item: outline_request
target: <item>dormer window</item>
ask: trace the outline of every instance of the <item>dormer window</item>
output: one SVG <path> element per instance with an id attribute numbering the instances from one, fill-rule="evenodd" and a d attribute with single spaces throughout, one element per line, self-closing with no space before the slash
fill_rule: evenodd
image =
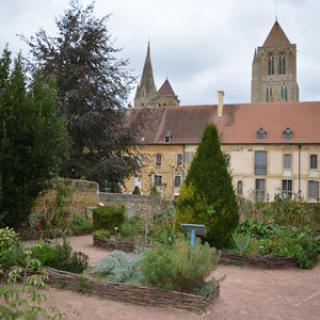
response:
<path id="1" fill-rule="evenodd" d="M 288 128 L 286 128 L 283 132 L 283 138 L 287 140 L 288 140 L 292 139 L 293 135 L 293 133 L 292 129 Z"/>
<path id="2" fill-rule="evenodd" d="M 164 142 L 167 143 L 171 143 L 172 141 L 172 136 L 170 132 L 168 132 L 165 136 L 164 138 Z"/>
<path id="3" fill-rule="evenodd" d="M 267 134 L 267 133 L 262 127 L 258 130 L 257 130 L 256 134 L 256 138 L 260 140 L 262 140 L 266 138 Z"/>

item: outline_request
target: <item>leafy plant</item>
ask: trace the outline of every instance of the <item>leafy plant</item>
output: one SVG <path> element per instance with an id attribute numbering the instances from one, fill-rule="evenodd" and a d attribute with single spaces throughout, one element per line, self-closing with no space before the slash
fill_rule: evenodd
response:
<path id="1" fill-rule="evenodd" d="M 62 245 L 57 243 L 53 245 L 42 243 L 37 244 L 31 247 L 32 256 L 40 261 L 45 266 L 55 268 L 61 270 L 77 273 L 83 272 L 88 266 L 88 256 L 80 252 L 72 252 L 72 248 L 68 242 L 64 240 Z"/>
<path id="2" fill-rule="evenodd" d="M 10 227 L 6 227 L 4 228 L 0 228 L 0 252 L 1 252 L 13 246 L 17 245 L 19 238 L 18 234 L 12 229 L 8 228 Z"/>
<path id="3" fill-rule="evenodd" d="M 205 279 L 216 266 L 217 262 L 217 257 L 214 250 L 208 244 L 202 245 L 198 240 L 194 248 L 190 248 L 189 240 L 181 239 L 177 239 L 173 247 L 171 247 L 160 245 L 145 251 L 141 265 L 141 270 L 146 284 L 157 287 L 168 289 L 179 290 L 188 292 L 192 292 L 196 288 L 204 284 L 205 283 Z"/>
<path id="4" fill-rule="evenodd" d="M 116 250 L 109 255 L 99 260 L 95 265 L 91 271 L 91 273 L 95 274 L 98 278 L 102 279 L 107 282 L 114 282 L 118 283 L 130 281 L 133 278 L 137 280 L 141 278 L 139 268 L 139 264 L 141 259 L 141 255 L 137 254 L 129 253 L 124 253 L 126 252 Z"/>
<path id="5" fill-rule="evenodd" d="M 101 229 L 105 229 L 111 231 L 113 231 L 115 227 L 119 228 L 123 223 L 125 219 L 125 211 L 124 207 L 114 207 L 104 206 L 106 207 L 101 207 L 93 210 L 93 228 L 96 230 Z"/>
<path id="6" fill-rule="evenodd" d="M 245 255 L 248 251 L 248 250 L 250 243 L 251 238 L 249 234 L 233 233 L 232 237 L 235 245 L 238 251 L 238 252 L 241 256 Z"/>
<path id="7" fill-rule="evenodd" d="M 270 237 L 274 234 L 275 230 L 275 226 L 264 222 L 259 220 L 248 220 L 243 223 L 239 225 L 239 233 L 243 234 L 247 234 L 251 236 L 251 237 L 260 238 L 266 238 Z"/>
<path id="8" fill-rule="evenodd" d="M 5 303 L 0 304 L 0 315 L 1 319 L 6 320 L 22 319 L 29 320 L 44 319 L 53 320 L 62 319 L 65 315 L 56 308 L 48 306 L 45 308 L 42 307 L 43 303 L 48 300 L 45 294 L 40 292 L 39 289 L 46 289 L 45 281 L 49 279 L 46 270 L 39 270 L 40 262 L 30 258 L 30 252 L 26 251 L 25 261 L 23 267 L 14 266 L 7 272 L 5 280 L 0 287 L 0 300 Z M 27 275 L 30 272 L 39 271 L 35 274 Z M 0 273 L 4 273 L 4 270 L 0 270 Z"/>

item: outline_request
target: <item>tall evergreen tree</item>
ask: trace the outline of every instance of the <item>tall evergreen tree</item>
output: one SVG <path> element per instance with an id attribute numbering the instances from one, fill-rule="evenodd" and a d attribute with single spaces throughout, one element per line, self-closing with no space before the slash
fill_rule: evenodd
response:
<path id="1" fill-rule="evenodd" d="M 67 157 L 67 135 L 64 120 L 56 115 L 57 107 L 57 100 L 55 80 L 44 78 L 40 72 L 36 73 L 30 87 L 27 88 L 25 76 L 20 56 L 15 60 L 13 69 L 10 73 L 10 53 L 6 48 L 0 60 L 0 182 L 0 213 L 5 224 L 14 227 L 24 222 L 31 210 L 33 201 L 46 185 L 47 181 L 57 173 L 62 162 Z"/>
<path id="2" fill-rule="evenodd" d="M 63 16 L 56 20 L 57 35 L 52 37 L 47 35 L 45 31 L 41 30 L 27 42 L 30 46 L 31 54 L 33 58 L 32 65 L 42 70 L 47 75 L 52 74 L 56 77 L 60 112 L 65 115 L 71 144 L 70 158 L 63 166 L 62 175 L 74 178 L 84 177 L 99 182 L 101 189 L 105 186 L 116 186 L 137 169 L 137 162 L 130 150 L 134 142 L 132 129 L 125 126 L 125 112 L 121 111 L 125 105 L 133 79 L 128 73 L 126 60 L 117 59 L 116 55 L 119 50 L 114 48 L 111 41 L 111 37 L 106 25 L 109 15 L 97 20 L 94 16 L 94 2 L 84 8 L 80 5 L 78 0 L 73 0 Z"/>
<path id="3" fill-rule="evenodd" d="M 201 142 L 199 146 L 192 162 L 187 176 L 181 189 L 180 195 L 177 202 L 176 225 L 178 230 L 181 223 L 196 223 L 205 224 L 207 231 L 207 241 L 212 245 L 218 248 L 225 246 L 228 242 L 239 221 L 239 211 L 230 176 L 228 172 L 227 165 L 224 155 L 221 150 L 219 136 L 217 129 L 213 124 L 209 124 L 204 131 Z"/>

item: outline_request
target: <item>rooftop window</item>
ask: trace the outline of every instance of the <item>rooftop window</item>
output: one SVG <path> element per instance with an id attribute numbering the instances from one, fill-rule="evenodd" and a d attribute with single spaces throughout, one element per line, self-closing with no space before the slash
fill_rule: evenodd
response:
<path id="1" fill-rule="evenodd" d="M 262 140 L 266 138 L 267 134 L 267 133 L 262 127 L 258 130 L 257 130 L 256 134 L 256 138 L 260 140 Z"/>
<path id="2" fill-rule="evenodd" d="M 283 132 L 283 138 L 288 140 L 292 139 L 293 135 L 293 133 L 292 129 L 288 128 L 286 128 Z"/>

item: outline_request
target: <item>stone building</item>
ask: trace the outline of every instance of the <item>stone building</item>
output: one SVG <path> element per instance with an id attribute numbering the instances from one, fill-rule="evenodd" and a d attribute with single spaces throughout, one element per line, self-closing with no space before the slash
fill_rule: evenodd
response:
<path id="1" fill-rule="evenodd" d="M 296 45 L 291 43 L 277 20 L 271 30 L 262 47 L 258 47 L 255 51 L 252 67 L 251 103 L 276 102 L 292 102 L 299 101 L 299 89 L 297 81 L 296 47 Z"/>
<path id="2" fill-rule="evenodd" d="M 149 108 L 158 107 L 175 106 L 179 106 L 179 101 L 178 97 L 175 93 L 168 79 L 167 78 L 158 91 L 157 91 L 154 79 L 152 64 L 151 59 L 151 54 L 150 43 L 148 43 L 147 53 L 144 65 L 143 71 L 140 82 L 137 88 L 134 100 L 134 108 Z"/>
<path id="3" fill-rule="evenodd" d="M 221 136 L 222 149 L 229 162 L 229 168 L 235 191 L 238 196 L 257 200 L 273 200 L 278 193 L 290 198 L 296 197 L 311 202 L 320 201 L 319 191 L 320 179 L 320 132 L 319 128 L 320 118 L 320 102 L 298 102 L 298 86 L 296 80 L 296 46 L 291 44 L 277 21 L 276 21 L 263 46 L 256 51 L 253 65 L 252 94 L 252 103 L 240 104 L 224 104 L 224 91 L 218 91 L 218 104 L 185 106 L 154 105 L 155 94 L 149 103 L 153 108 L 141 108 L 141 104 L 131 111 L 130 117 L 138 117 L 145 124 L 138 135 L 136 152 L 140 154 L 142 166 L 140 173 L 126 181 L 126 192 L 132 192 L 137 185 L 143 194 L 149 194 L 154 186 L 165 199 L 173 199 L 179 195 L 179 189 L 184 179 L 201 138 L 202 132 L 208 123 L 215 123 Z M 167 89 L 162 91 L 171 93 L 166 84 Z M 142 76 L 140 86 L 145 81 Z"/>

